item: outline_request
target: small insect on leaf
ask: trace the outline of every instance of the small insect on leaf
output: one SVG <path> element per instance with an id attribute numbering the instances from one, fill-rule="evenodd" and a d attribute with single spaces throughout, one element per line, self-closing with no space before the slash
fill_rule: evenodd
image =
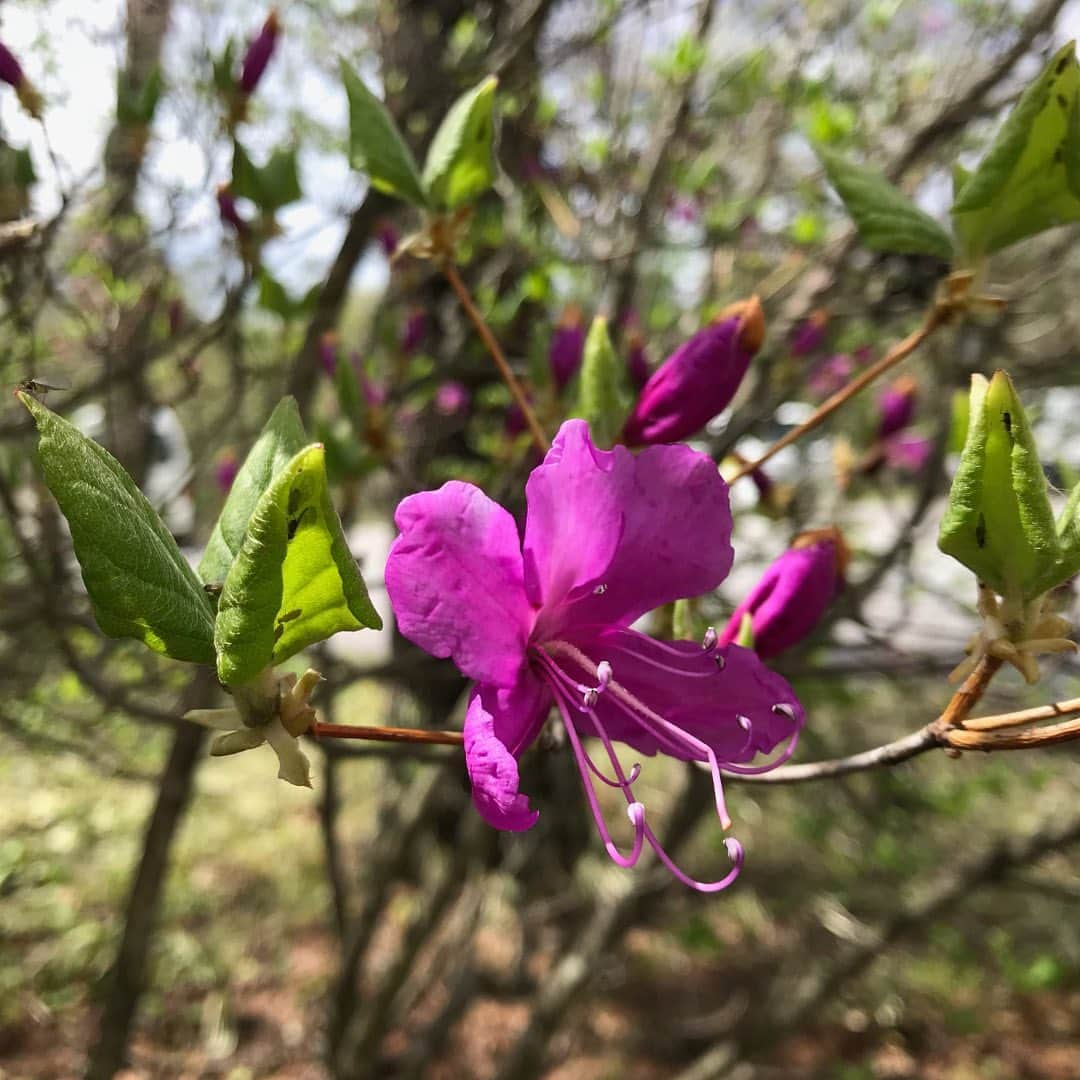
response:
<path id="1" fill-rule="evenodd" d="M 69 386 L 53 383 L 43 378 L 34 376 L 23 380 L 17 384 L 16 390 L 31 394 L 42 400 L 46 397 L 49 391 L 62 391 L 70 389 Z"/>

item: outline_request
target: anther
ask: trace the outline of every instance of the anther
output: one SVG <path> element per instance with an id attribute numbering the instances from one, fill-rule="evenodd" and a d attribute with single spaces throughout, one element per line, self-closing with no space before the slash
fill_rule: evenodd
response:
<path id="1" fill-rule="evenodd" d="M 724 840 L 725 847 L 728 855 L 733 864 L 740 865 L 743 861 L 745 856 L 744 849 L 737 839 L 733 837 L 729 837 Z"/>
<path id="2" fill-rule="evenodd" d="M 602 595 L 606 592 L 608 588 L 608 584 L 601 583 L 595 587 L 593 591 L 594 595 Z"/>
<path id="3" fill-rule="evenodd" d="M 612 666 L 609 661 L 603 660 L 597 666 L 597 676 L 599 683 L 599 689 L 603 689 L 607 687 L 613 676 L 613 671 Z"/>
<path id="4" fill-rule="evenodd" d="M 796 718 L 793 707 L 786 703 L 779 703 L 772 706 L 772 713 L 786 716 L 790 721 L 795 722 Z"/>
<path id="5" fill-rule="evenodd" d="M 736 718 L 739 725 L 745 732 L 750 733 L 752 726 L 752 722 L 749 717 L 739 714 Z"/>
<path id="6" fill-rule="evenodd" d="M 643 803 L 636 801 L 627 806 L 627 815 L 632 825 L 634 825 L 635 829 L 640 828 L 644 821 L 645 813 L 645 808 Z"/>
<path id="7" fill-rule="evenodd" d="M 717 652 L 713 654 L 714 662 L 718 670 L 723 671 L 726 666 L 726 659 L 723 654 Z"/>
<path id="8" fill-rule="evenodd" d="M 597 705 L 600 693 L 609 685 L 613 676 L 613 670 L 609 661 L 601 661 L 596 668 L 598 683 L 597 687 L 590 687 L 578 686 L 583 695 L 583 705 L 586 710 L 591 710 Z"/>
<path id="9" fill-rule="evenodd" d="M 712 650 L 716 647 L 718 640 L 718 635 L 714 627 L 709 626 L 705 633 L 702 644 L 702 649 L 707 652 Z"/>

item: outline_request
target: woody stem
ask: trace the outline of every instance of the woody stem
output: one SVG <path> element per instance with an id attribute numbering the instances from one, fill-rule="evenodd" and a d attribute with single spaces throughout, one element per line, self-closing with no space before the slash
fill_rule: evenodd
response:
<path id="1" fill-rule="evenodd" d="M 807 420 L 780 438 L 762 455 L 756 460 L 742 465 L 728 482 L 733 483 L 755 471 L 779 452 L 822 424 L 829 416 L 862 390 L 911 354 L 951 317 L 951 309 L 945 304 L 935 303 L 929 310 L 921 326 L 895 345 L 878 361 L 823 402 Z"/>
<path id="2" fill-rule="evenodd" d="M 984 694 L 991 680 L 1004 663 L 1001 659 L 991 656 L 984 656 L 953 695 L 936 723 L 940 729 L 955 727 L 963 722 Z"/>
<path id="3" fill-rule="evenodd" d="M 457 746 L 463 745 L 464 739 L 462 733 L 453 731 L 437 731 L 391 727 L 338 724 L 315 721 L 310 730 L 315 737 L 330 737 L 343 739 Z"/>
<path id="4" fill-rule="evenodd" d="M 495 336 L 473 300 L 465 284 L 453 264 L 448 261 L 442 264 L 442 272 L 454 291 L 463 308 L 486 347 L 522 413 L 533 439 L 542 454 L 549 449 L 548 439 L 531 406 L 520 382 L 514 374 Z"/>

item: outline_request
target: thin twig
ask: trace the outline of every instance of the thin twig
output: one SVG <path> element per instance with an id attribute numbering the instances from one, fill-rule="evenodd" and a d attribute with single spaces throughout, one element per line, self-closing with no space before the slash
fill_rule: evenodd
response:
<path id="1" fill-rule="evenodd" d="M 459 746 L 463 745 L 464 738 L 461 732 L 378 726 L 365 726 L 338 724 L 316 721 L 311 728 L 311 733 L 316 737 L 324 737 L 382 742 L 397 742 Z"/>
<path id="2" fill-rule="evenodd" d="M 784 435 L 756 460 L 743 465 L 731 478 L 729 482 L 733 483 L 750 474 L 763 465 L 779 452 L 822 424 L 830 415 L 865 388 L 912 353 L 950 318 L 950 308 L 935 302 L 928 312 L 921 326 L 899 342 L 873 365 L 822 403 L 809 419 Z"/>
<path id="3" fill-rule="evenodd" d="M 1053 704 L 990 716 L 964 720 L 961 726 L 964 730 L 977 731 L 989 731 L 1019 726 L 1080 713 L 1080 697 Z"/>
<path id="4" fill-rule="evenodd" d="M 523 388 L 511 369 L 502 349 L 482 314 L 476 306 L 464 282 L 451 262 L 445 262 L 442 267 L 443 274 L 454 291 L 467 315 L 480 336 L 523 415 L 535 443 L 543 454 L 549 449 L 549 441 L 530 404 Z"/>

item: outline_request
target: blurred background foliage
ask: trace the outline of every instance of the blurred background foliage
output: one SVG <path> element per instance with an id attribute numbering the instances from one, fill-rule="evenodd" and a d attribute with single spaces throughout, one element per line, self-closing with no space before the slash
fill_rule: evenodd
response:
<path id="1" fill-rule="evenodd" d="M 386 254 L 417 222 L 348 169 L 343 57 L 381 94 L 418 153 L 454 96 L 492 72 L 500 77 L 499 179 L 470 222 L 462 270 L 550 431 L 573 405 L 551 382 L 547 354 L 560 319 L 607 314 L 623 358 L 636 328 L 652 366 L 733 299 L 759 294 L 769 334 L 734 405 L 695 442 L 716 456 L 754 454 L 810 412 L 837 371 L 852 372 L 916 325 L 945 268 L 928 258 L 874 256 L 859 248 L 810 148 L 821 143 L 883 170 L 933 215 L 946 211 L 952 163 L 976 161 L 1018 91 L 1080 24 L 1080 6 L 1060 0 L 881 0 L 877 2 L 318 0 L 282 4 L 279 46 L 235 133 L 259 167 L 276 151 L 296 152 L 300 198 L 238 199 L 241 231 L 219 213 L 218 185 L 237 182 L 220 85 L 267 14 L 261 4 L 201 0 L 7 0 L 0 33 L 46 101 L 40 124 L 8 93 L 0 104 L 0 276 L 6 384 L 35 376 L 66 387 L 48 401 L 110 446 L 196 557 L 219 510 L 230 471 L 284 391 L 327 445 L 339 507 L 378 604 L 393 507 L 405 493 L 465 477 L 512 505 L 534 460 L 505 391 L 441 277 L 427 264 Z M 96 632 L 59 515 L 34 472 L 29 418 L 12 400 L 0 415 L 0 1076 L 298 1077 L 837 1077 L 1080 1078 L 1080 945 L 1076 749 L 979 758 L 926 755 L 895 769 L 788 788 L 732 785 L 730 798 L 748 866 L 732 891 L 706 899 L 642 868 L 630 875 L 607 865 L 566 754 L 547 747 L 522 764 L 544 814 L 530 834 L 497 836 L 472 814 L 459 755 L 320 745 L 315 793 L 275 783 L 268 750 L 204 764 L 201 734 L 175 720 L 187 708 L 218 703 L 213 682 Z M 1016 247 L 991 263 L 989 283 L 1010 300 L 1006 313 L 941 333 L 904 369 L 917 379 L 919 461 L 867 466 L 879 420 L 874 390 L 770 465 L 771 492 L 734 488 L 736 572 L 693 612 L 701 627 L 724 619 L 764 567 L 804 527 L 840 524 L 854 551 L 846 589 L 813 639 L 778 660 L 808 708 L 799 761 L 846 754 L 912 731 L 937 714 L 975 619 L 973 582 L 933 546 L 951 464 L 953 401 L 973 371 L 1010 370 L 1032 415 L 1053 481 L 1066 488 L 1080 476 L 1075 233 L 1063 229 Z M 462 680 L 387 629 L 316 649 L 328 681 L 317 702 L 331 720 L 450 726 L 460 723 Z M 694 867 L 725 858 L 701 779 L 672 764 L 649 773 L 648 800 Z M 996 712 L 1076 695 L 1076 661 L 1051 662 L 1036 694 L 1010 674 L 995 682 L 986 704 Z"/>

